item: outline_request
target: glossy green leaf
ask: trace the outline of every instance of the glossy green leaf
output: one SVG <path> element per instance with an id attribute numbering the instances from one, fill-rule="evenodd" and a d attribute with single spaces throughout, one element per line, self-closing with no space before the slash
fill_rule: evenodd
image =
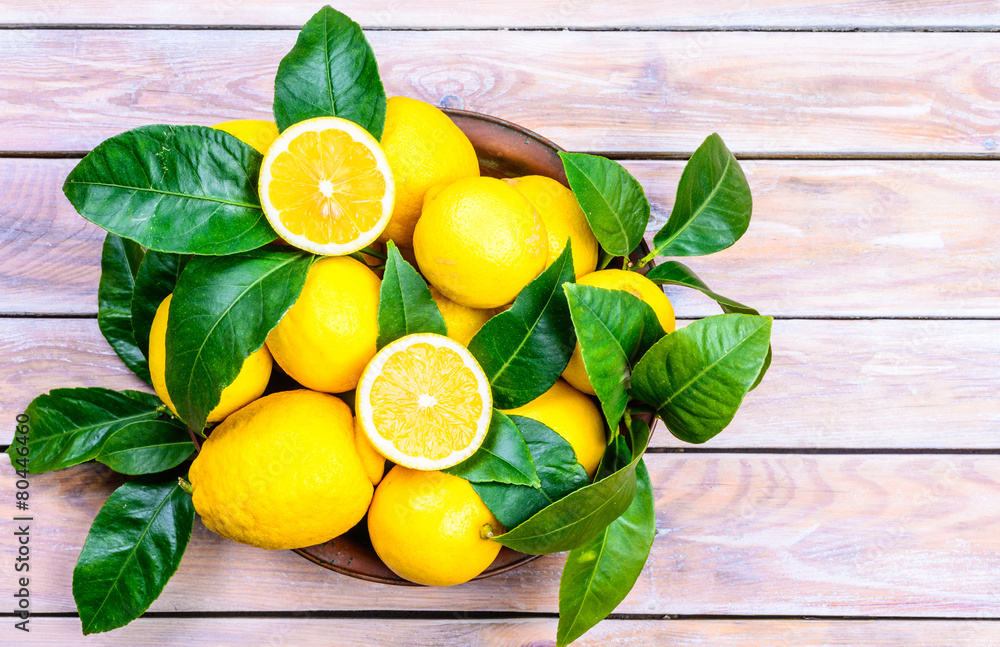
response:
<path id="1" fill-rule="evenodd" d="M 27 407 L 25 413 L 29 418 L 27 448 L 28 470 L 31 474 L 60 469 L 88 461 L 96 457 L 107 438 L 124 426 L 135 422 L 156 420 L 165 408 L 156 396 L 136 391 L 118 392 L 98 387 L 84 388 L 54 389 L 49 393 L 38 396 Z M 19 444 L 12 444 L 7 451 L 13 461 L 18 455 Z"/>
<path id="2" fill-rule="evenodd" d="M 362 126 L 378 140 L 381 136 L 385 118 L 386 97 L 374 54 L 360 26 L 343 14 L 326 5 L 304 25 L 293 48 L 279 64 L 275 81 L 274 115 L 280 131 L 295 123 L 316 117 L 333 116 L 344 118 Z"/>
<path id="3" fill-rule="evenodd" d="M 463 478 L 473 483 L 499 483 L 520 485 L 540 488 L 541 484 L 528 446 L 518 427 L 503 413 L 494 408 L 490 428 L 482 445 L 468 460 L 442 471 Z"/>
<path id="4" fill-rule="evenodd" d="M 650 205 L 640 184 L 623 166 L 616 162 L 603 157 L 579 153 L 559 152 L 569 184 L 587 218 L 592 230 L 603 249 L 616 256 L 628 256 L 641 242 L 650 217 Z"/>
<path id="5" fill-rule="evenodd" d="M 637 364 L 633 373 L 632 396 L 656 408 L 657 414 L 675 436 L 684 441 L 694 443 L 705 443 L 728 425 L 762 369 L 768 353 L 772 321 L 770 317 L 739 314 L 727 314 L 705 318 L 671 333 L 655 344 Z"/>
<path id="6" fill-rule="evenodd" d="M 623 435 L 615 435 L 602 457 L 595 475 L 595 482 L 603 479 L 623 468 L 632 460 L 632 453 Z"/>
<path id="7" fill-rule="evenodd" d="M 68 199 L 83 217 L 113 233 L 159 251 L 202 254 L 231 254 L 260 247 L 277 237 L 264 216 L 257 194 L 257 184 L 262 155 L 226 132 L 206 127 L 153 125 L 137 128 L 106 140 L 80 161 L 66 179 L 63 189 Z"/>
<path id="8" fill-rule="evenodd" d="M 592 385 L 599 399 L 610 429 L 616 430 L 628 402 L 631 367 L 664 333 L 654 311 L 640 299 L 622 290 L 611 290 L 585 285 L 566 285 L 565 290 L 568 298 L 573 325 L 580 343 L 583 362 Z"/>
<path id="9" fill-rule="evenodd" d="M 381 348 L 395 340 L 407 335 L 417 333 L 434 333 L 447 336 L 447 327 L 426 283 L 420 275 L 401 255 L 393 242 L 389 241 L 387 247 L 387 259 L 381 284 L 379 302 L 377 348 Z"/>
<path id="10" fill-rule="evenodd" d="M 671 215 L 664 227 L 654 236 L 653 250 L 642 262 L 648 261 L 656 256 L 694 256 L 710 254 L 728 248 L 738 240 L 748 228 L 752 211 L 752 198 L 749 185 L 741 167 L 718 134 L 711 134 L 696 151 L 687 163 L 680 179 Z"/>
<path id="11" fill-rule="evenodd" d="M 589 478 L 583 466 L 579 464 L 572 446 L 556 432 L 545 425 L 532 419 L 520 416 L 508 417 L 519 429 L 526 443 L 540 482 L 540 487 L 494 483 L 472 483 L 473 487 L 480 496 L 487 507 L 506 528 L 514 528 L 539 511 L 575 490 L 585 486 L 589 483 Z"/>
<path id="12" fill-rule="evenodd" d="M 134 242 L 110 233 L 105 236 L 101 260 L 101 277 L 98 290 L 98 325 L 104 337 L 129 369 L 147 383 L 151 383 L 148 363 L 134 336 L 131 320 L 131 305 L 137 273 L 144 254 L 142 247 Z"/>
<path id="13" fill-rule="evenodd" d="M 182 491 L 176 478 L 163 482 L 157 482 L 146 477 L 140 477 L 121 486 L 109 497 L 95 519 L 73 572 L 73 593 L 79 613 L 84 634 L 103 632 L 124 626 L 145 612 L 177 569 L 192 533 L 194 509 L 190 495 Z"/>
<path id="14" fill-rule="evenodd" d="M 195 446 L 186 427 L 177 420 L 152 420 L 132 423 L 121 428 L 110 436 L 101 448 L 95 459 L 122 474 L 130 475 L 153 474 L 171 469 L 181 464 L 195 452 Z"/>
<path id="15" fill-rule="evenodd" d="M 135 285 L 131 306 L 131 323 L 136 343 L 143 354 L 148 357 L 149 334 L 156 311 L 163 300 L 172 293 L 181 274 L 191 256 L 148 250 L 142 260 L 135 278 Z"/>
<path id="16" fill-rule="evenodd" d="M 546 554 L 574 549 L 585 544 L 621 515 L 631 504 L 637 488 L 635 469 L 649 443 L 650 427 L 640 419 L 633 419 L 631 432 L 633 437 L 633 458 L 628 464 L 606 478 L 574 491 L 548 506 L 508 532 L 492 539 L 517 551 L 533 554 Z"/>
<path id="17" fill-rule="evenodd" d="M 533 400 L 551 388 L 565 368 L 572 354 L 576 341 L 564 292 L 562 286 L 575 280 L 571 246 L 568 240 L 566 247 L 557 260 L 526 286 L 516 298 L 511 308 L 498 314 L 485 323 L 468 344 L 468 349 L 481 365 L 490 381 L 496 407 L 502 409 L 517 408 Z"/>
<path id="18" fill-rule="evenodd" d="M 644 464 L 641 460 L 636 467 L 637 490 L 634 498 L 626 511 L 587 543 L 570 551 L 561 576 L 559 594 L 559 620 L 557 632 L 557 644 L 561 647 L 570 644 L 610 614 L 624 599 L 636 582 L 647 560 L 656 533 L 655 503 L 650 477 Z"/>
<path id="19" fill-rule="evenodd" d="M 176 286 L 169 308 L 166 341 L 166 386 L 179 416 L 193 429 L 200 430 L 205 426 L 207 414 L 219 403 L 222 391 L 237 377 L 245 358 L 263 346 L 269 332 L 274 328 L 298 297 L 315 256 L 296 250 L 269 247 L 236 255 L 212 257 L 196 256 L 189 261 Z"/>

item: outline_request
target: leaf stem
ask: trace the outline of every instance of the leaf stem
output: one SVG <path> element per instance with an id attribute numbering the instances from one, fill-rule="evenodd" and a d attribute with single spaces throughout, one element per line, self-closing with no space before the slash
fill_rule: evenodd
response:
<path id="1" fill-rule="evenodd" d="M 387 260 L 387 255 L 377 250 L 370 246 L 367 246 L 358 251 L 364 254 L 370 255 L 383 261 Z"/>

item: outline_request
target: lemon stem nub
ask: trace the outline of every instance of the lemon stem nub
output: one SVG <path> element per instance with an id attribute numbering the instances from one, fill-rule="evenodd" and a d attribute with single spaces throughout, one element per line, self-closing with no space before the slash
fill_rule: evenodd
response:
<path id="1" fill-rule="evenodd" d="M 494 536 L 494 530 L 490 524 L 484 524 L 480 531 L 480 537 L 485 540 L 492 539 Z"/>
<path id="2" fill-rule="evenodd" d="M 189 495 L 193 494 L 193 486 L 182 477 L 178 477 L 178 484 L 181 489 Z"/>

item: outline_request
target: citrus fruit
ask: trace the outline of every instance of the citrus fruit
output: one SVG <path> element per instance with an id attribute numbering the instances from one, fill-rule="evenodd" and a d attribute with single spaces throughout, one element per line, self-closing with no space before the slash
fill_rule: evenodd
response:
<path id="1" fill-rule="evenodd" d="M 221 393 L 220 401 L 207 416 L 207 422 L 212 423 L 219 422 L 235 411 L 260 397 L 268 384 L 272 368 L 272 358 L 266 346 L 263 346 L 245 359 L 237 376 Z M 169 307 L 172 297 L 172 293 L 164 299 L 157 309 L 150 329 L 149 346 L 149 367 L 153 386 L 157 395 L 176 416 L 176 410 L 167 391 L 165 380 L 166 358 L 166 350 L 165 346 Z"/>
<path id="2" fill-rule="evenodd" d="M 452 466 L 471 456 L 481 445 L 489 427 L 492 413 L 492 399 L 489 382 L 481 368 L 466 348 L 451 338 L 434 334 L 412 334 L 400 338 L 381 349 L 366 367 L 358 385 L 356 412 L 366 436 L 379 453 L 395 463 L 420 470 L 436 470 Z"/>
<path id="3" fill-rule="evenodd" d="M 264 155 L 279 134 L 276 124 L 272 121 L 249 119 L 243 119 L 223 122 L 215 125 L 212 128 L 226 132 L 252 147 Z"/>
<path id="4" fill-rule="evenodd" d="M 334 396 L 304 389 L 270 394 L 237 411 L 214 429 L 188 471 L 194 506 L 208 528 L 227 539 L 267 549 L 300 548 L 320 543 L 339 536 L 363 519 L 373 494 L 373 486 L 366 474 L 355 446 L 353 421 L 348 405 Z"/>
<path id="5" fill-rule="evenodd" d="M 383 477 L 385 466 L 385 458 L 372 446 L 360 425 L 359 419 L 355 417 L 355 439 L 357 451 L 361 460 L 367 476 L 373 485 L 377 485 Z"/>
<path id="6" fill-rule="evenodd" d="M 529 201 L 509 185 L 495 178 L 479 177 L 459 180 L 447 186 L 426 204 L 414 232 L 414 250 L 420 269 L 429 282 L 451 300 L 469 307 L 482 309 L 493 308 L 512 302 L 519 292 L 544 269 L 548 254 L 548 245 L 544 223 Z"/>
<path id="7" fill-rule="evenodd" d="M 500 544 L 490 540 L 490 536 L 504 532 L 501 525 L 484 504 L 467 480 L 438 471 L 419 471 L 397 465 L 390 470 L 376 490 L 368 515 L 368 529 L 375 552 L 393 572 L 410 581 L 431 586 L 449 586 L 463 583 L 479 575 L 493 562 L 500 550 Z"/>
<path id="8" fill-rule="evenodd" d="M 495 311 L 472 308 L 462 305 L 450 300 L 435 288 L 430 286 L 431 294 L 446 324 L 448 337 L 454 339 L 466 347 L 472 338 L 493 315 Z"/>
<path id="9" fill-rule="evenodd" d="M 671 303 L 660 287 L 644 276 L 636 272 L 617 269 L 607 269 L 586 274 L 577 283 L 612 290 L 623 290 L 642 300 L 653 309 L 661 326 L 667 334 L 675 330 L 675 317 Z M 562 376 L 570 385 L 583 392 L 593 395 L 595 393 L 586 372 L 578 342 Z"/>
<path id="10" fill-rule="evenodd" d="M 479 176 L 479 165 L 475 150 L 467 137 L 443 111 L 423 101 L 397 96 L 388 99 L 381 144 L 389 163 L 395 183 L 396 197 L 391 219 L 379 239 L 384 241 L 390 239 L 403 246 L 411 247 L 415 224 L 420 216 L 425 192 L 434 184 L 449 183 L 462 178 Z"/>
<path id="11" fill-rule="evenodd" d="M 578 462 L 584 467 L 590 477 L 594 476 L 607 445 L 603 413 L 594 400 L 560 379 L 549 390 L 530 402 L 520 407 L 503 411 L 508 414 L 522 416 L 533 419 L 546 425 L 569 442 L 576 454 Z"/>
<path id="12" fill-rule="evenodd" d="M 349 257 L 328 257 L 316 261 L 310 269 L 300 296 L 268 336 L 267 345 L 279 366 L 297 382 L 313 390 L 340 393 L 354 388 L 365 366 L 376 353 L 377 317 L 381 280 L 366 265 Z"/>
<path id="13" fill-rule="evenodd" d="M 270 224 L 283 239 L 292 245 L 317 254 L 342 255 L 356 251 L 375 241 L 387 224 L 393 208 L 394 186 L 390 168 L 379 144 L 364 128 L 352 122 L 335 117 L 319 117 L 294 124 L 278 136 L 265 155 L 260 171 L 259 190 L 261 205 Z"/>
<path id="14" fill-rule="evenodd" d="M 504 180 L 528 199 L 538 212 L 546 228 L 548 238 L 549 254 L 547 266 L 554 262 L 562 252 L 568 239 L 572 241 L 572 250 L 575 274 L 578 279 L 596 269 L 598 261 L 598 242 L 592 231 L 584 213 L 572 191 L 556 180 L 545 176 L 534 175 Z"/>

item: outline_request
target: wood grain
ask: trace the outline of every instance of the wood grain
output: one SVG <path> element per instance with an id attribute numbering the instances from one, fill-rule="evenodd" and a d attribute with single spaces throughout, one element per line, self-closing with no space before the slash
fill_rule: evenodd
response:
<path id="1" fill-rule="evenodd" d="M 208 645 L 218 647 L 327 645 L 331 636 L 336 636 L 336 647 L 369 647 L 373 645 L 405 645 L 409 647 L 439 647 L 448 643 L 472 647 L 547 647 L 555 645 L 556 619 L 479 620 L 351 619 L 293 618 L 156 618 L 143 618 L 115 632 L 89 636 L 84 643 L 90 647 L 134 647 L 138 645 Z M 715 620 L 611 620 L 601 623 L 573 644 L 577 647 L 622 647 L 645 645 L 736 647 L 786 647 L 790 645 L 809 645 L 813 647 L 896 647 L 900 645 L 919 645 L 923 647 L 993 647 L 1000 638 L 1000 625 L 986 621 L 823 621 Z M 12 628 L 12 622 L 0 623 L 0 639 L 8 644 L 61 647 L 81 642 L 81 626 L 77 618 L 36 618 L 31 621 L 32 634 L 25 635 Z"/>
<path id="2" fill-rule="evenodd" d="M 406 94 L 434 103 L 486 112 L 522 124 L 573 150 L 689 154 L 711 132 L 718 131 L 736 153 L 747 155 L 836 154 L 995 154 L 998 138 L 995 120 L 1000 98 L 995 89 L 1000 60 L 1000 33 L 824 33 L 521 31 L 375 32 L 370 34 L 389 94 Z M 0 40 L 6 63 L 0 70 L 0 151 L 82 151 L 125 129 L 152 123 L 211 123 L 239 117 L 266 117 L 270 114 L 276 66 L 295 41 L 295 31 L 163 30 L 2 30 Z"/>
<path id="3" fill-rule="evenodd" d="M 754 217 L 750 230 L 734 247 L 712 256 L 685 260 L 717 291 L 778 316 L 1000 316 L 1000 289 L 993 277 L 1000 275 L 1000 247 L 984 243 L 983 233 L 996 228 L 995 205 L 1000 202 L 995 163 L 984 161 L 788 161 L 744 161 L 754 196 Z M 80 218 L 59 189 L 76 160 L 0 159 L 0 248 L 0 313 L 95 314 L 103 231 Z M 625 165 L 640 179 L 654 207 L 650 237 L 669 216 L 683 161 L 630 161 Z M 679 316 L 700 317 L 720 312 L 714 302 L 689 289 L 667 289 Z"/>
<path id="4" fill-rule="evenodd" d="M 657 500 L 658 531 L 647 568 L 618 611 L 627 614 L 680 614 L 995 617 L 1000 607 L 1000 456 L 776 456 L 655 454 L 646 457 Z M 325 571 L 288 551 L 269 552 L 229 542 L 211 534 L 199 524 L 179 569 L 151 611 L 445 610 L 461 620 L 465 611 L 555 613 L 562 555 L 546 556 L 508 574 L 451 588 L 415 588 L 373 584 Z M 70 581 L 73 565 L 94 515 L 120 478 L 93 464 L 33 477 L 31 485 L 33 608 L 37 612 L 73 612 Z M 14 483 L 6 455 L 0 459 L 0 500 L 10 500 Z M 0 543 L 4 567 L 11 563 L 11 542 Z M 12 578 L 6 572 L 0 587 L 11 587 Z"/>
<path id="5" fill-rule="evenodd" d="M 1000 391 L 1000 338 L 994 321 L 778 321 L 773 330 L 774 361 L 766 379 L 746 400 L 731 426 L 706 446 L 710 448 L 994 448 L 1000 423 L 1000 402 L 993 396 Z M 131 375 L 101 337 L 94 320 L 46 320 L 0 319 L 0 421 L 11 421 L 35 396 L 56 387 L 83 386 L 150 389 Z M 676 440 L 661 426 L 651 439 L 654 447 L 692 447 Z M 10 441 L 14 426 L 0 424 L 0 445 Z"/>
<path id="6" fill-rule="evenodd" d="M 697 3 L 632 0 L 611 6 L 596 0 L 539 0 L 526 9 L 521 3 L 497 0 L 475 0 L 458 4 L 441 0 L 413 3 L 390 0 L 340 0 L 336 7 L 366 27 L 387 28 L 531 28 L 536 27 L 635 28 L 853 28 L 958 27 L 980 29 L 1000 24 L 1000 10 L 989 0 L 954 2 L 943 0 L 881 2 L 876 0 L 764 0 L 751 3 L 740 0 L 711 0 Z M 279 5 L 263 0 L 206 3 L 187 0 L 165 4 L 148 2 L 123 5 L 106 0 L 56 1 L 32 3 L 4 0 L 0 2 L 0 20 L 7 24 L 236 25 L 299 26 L 316 11 L 317 3 L 303 1 L 283 2 Z"/>

